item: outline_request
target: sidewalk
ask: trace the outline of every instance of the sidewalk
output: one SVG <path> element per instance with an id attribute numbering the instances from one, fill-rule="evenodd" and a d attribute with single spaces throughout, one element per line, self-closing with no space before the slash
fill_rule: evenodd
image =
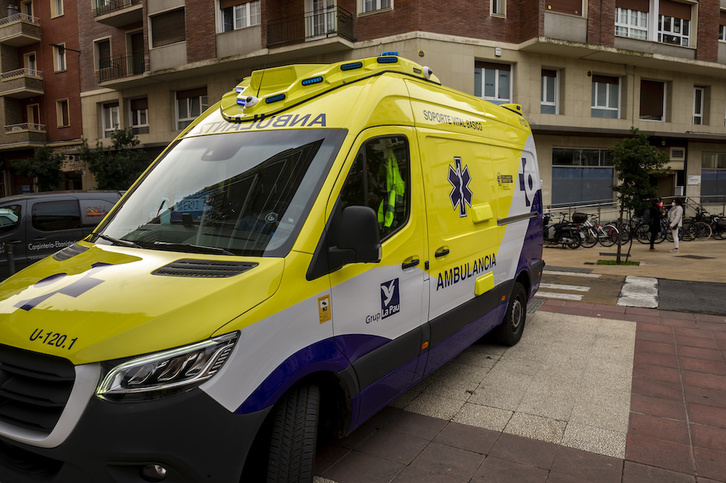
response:
<path id="1" fill-rule="evenodd" d="M 320 449 L 316 469 L 319 482 L 429 482 L 537 482 L 726 482 L 726 317 L 672 312 L 659 310 L 547 300 L 534 314 L 529 314 L 523 340 L 511 349 L 479 342 L 403 395 L 347 438 Z M 649 253 L 647 245 L 633 244 L 632 259 L 642 262 L 639 267 L 594 265 L 599 259 L 613 259 L 614 248 L 570 249 L 546 248 L 544 257 L 548 267 L 588 268 L 597 273 L 725 283 L 726 240 L 681 243 L 681 255 L 670 254 L 667 242 L 658 247 L 661 251 Z"/>
<path id="2" fill-rule="evenodd" d="M 544 258 L 547 266 L 559 266 L 581 268 L 591 268 L 596 273 L 614 275 L 629 275 L 677 280 L 726 283 L 726 240 L 681 241 L 678 255 L 669 252 L 674 244 L 667 241 L 655 245 L 657 252 L 649 252 L 649 246 L 636 241 L 632 243 L 630 260 L 640 262 L 638 266 L 597 265 L 598 260 L 616 260 L 617 246 L 606 248 L 598 245 L 592 248 L 579 248 L 574 250 L 563 248 L 545 248 Z M 630 245 L 623 245 L 621 259 L 623 261 Z"/>

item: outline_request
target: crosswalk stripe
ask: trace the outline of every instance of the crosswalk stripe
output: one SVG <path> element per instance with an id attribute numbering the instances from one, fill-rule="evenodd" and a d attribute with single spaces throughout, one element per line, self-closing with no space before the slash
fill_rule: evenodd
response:
<path id="1" fill-rule="evenodd" d="M 591 278 L 600 278 L 600 274 L 585 273 L 575 272 L 557 271 L 553 271 L 545 270 L 545 273 L 549 275 L 563 275 L 576 277 Z"/>
<path id="2" fill-rule="evenodd" d="M 617 306 L 624 306 L 650 308 L 657 308 L 659 304 L 658 293 L 658 280 L 655 278 L 645 277 L 627 276 L 622 287 L 620 295 L 617 302 Z"/>
<path id="3" fill-rule="evenodd" d="M 557 299 L 571 300 L 576 301 L 581 301 L 584 295 L 578 294 L 573 294 L 550 292 L 538 291 L 535 296 L 538 297 Z"/>
<path id="4" fill-rule="evenodd" d="M 591 287 L 573 285 L 561 284 L 544 283 L 540 283 L 540 287 L 542 288 L 560 290 L 574 291 L 585 292 L 589 291 Z"/>

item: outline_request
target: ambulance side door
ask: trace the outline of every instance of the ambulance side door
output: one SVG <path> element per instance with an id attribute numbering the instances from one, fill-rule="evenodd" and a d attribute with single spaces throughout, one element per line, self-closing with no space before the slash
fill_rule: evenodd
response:
<path id="1" fill-rule="evenodd" d="M 413 130 L 408 128 L 372 128 L 363 132 L 351 151 L 353 159 L 338 198 L 330 201 L 336 204 L 335 211 L 339 212 L 347 206 L 368 206 L 377 214 L 381 245 L 381 260 L 377 263 L 350 263 L 330 274 L 332 300 L 333 328 L 337 345 L 350 361 L 358 377 L 360 393 L 359 418 L 365 418 L 411 385 L 417 376 L 417 366 L 427 324 L 427 274 L 424 268 L 426 224 L 420 166 Z"/>
<path id="2" fill-rule="evenodd" d="M 496 314 L 484 315 L 501 305 L 501 297 L 494 281 L 499 247 L 503 230 L 497 223 L 497 206 L 496 173 L 492 172 L 491 147 L 474 138 L 463 135 L 446 134 L 422 130 L 421 145 L 427 215 L 429 250 L 428 254 L 430 279 L 429 288 L 431 337 L 426 372 L 430 373 L 473 342 L 501 320 Z"/>

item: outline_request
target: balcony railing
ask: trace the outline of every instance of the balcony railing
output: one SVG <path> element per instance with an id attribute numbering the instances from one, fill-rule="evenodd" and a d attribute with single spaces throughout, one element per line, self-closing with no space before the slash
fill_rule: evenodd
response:
<path id="1" fill-rule="evenodd" d="M 99 16 L 107 14 L 114 12 L 133 6 L 141 4 L 141 0 L 98 0 L 96 4 L 96 8 L 95 15 Z"/>
<path id="2" fill-rule="evenodd" d="M 20 77 L 31 77 L 39 79 L 43 78 L 42 72 L 34 69 L 22 68 L 0 74 L 0 79 L 4 81 Z"/>
<path id="3" fill-rule="evenodd" d="M 145 58 L 143 53 L 133 53 L 124 55 L 102 62 L 99 69 L 99 83 L 110 81 L 127 77 L 139 75 L 143 74 L 147 70 L 146 65 Z"/>
<path id="4" fill-rule="evenodd" d="M 16 22 L 21 21 L 31 24 L 40 26 L 40 19 L 26 14 L 21 13 L 17 13 L 4 18 L 0 19 L 0 27 Z"/>
<path id="5" fill-rule="evenodd" d="M 20 123 L 18 124 L 8 125 L 4 126 L 5 133 L 20 133 L 32 131 L 46 133 L 46 125 L 42 124 L 32 123 Z"/>
<path id="6" fill-rule="evenodd" d="M 267 47 L 302 41 L 306 40 L 339 36 L 351 41 L 355 41 L 353 30 L 353 14 L 340 7 L 333 7 L 321 12 L 310 12 L 295 16 L 272 20 L 268 22 L 268 35 Z"/>

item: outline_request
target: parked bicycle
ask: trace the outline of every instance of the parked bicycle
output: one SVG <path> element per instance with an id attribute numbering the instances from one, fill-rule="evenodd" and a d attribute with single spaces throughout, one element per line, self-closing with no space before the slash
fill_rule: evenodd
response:
<path id="1" fill-rule="evenodd" d="M 589 215 L 591 217 L 588 219 L 588 214 L 582 213 L 573 213 L 572 220 L 580 230 L 582 240 L 581 245 L 586 248 L 594 247 L 598 242 L 604 247 L 609 247 L 617 243 L 618 235 L 618 229 L 612 224 L 603 225 L 599 223 L 596 215 Z"/>

